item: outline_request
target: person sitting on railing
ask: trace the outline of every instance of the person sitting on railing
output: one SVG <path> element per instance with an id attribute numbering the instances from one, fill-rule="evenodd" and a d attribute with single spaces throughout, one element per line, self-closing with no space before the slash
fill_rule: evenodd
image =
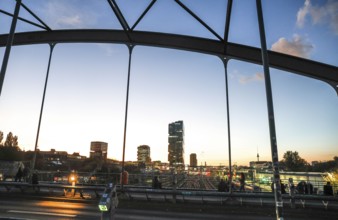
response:
<path id="1" fill-rule="evenodd" d="M 228 191 L 228 186 L 226 182 L 222 179 L 221 179 L 220 183 L 218 185 L 218 191 L 220 192 L 224 192 Z"/>
<path id="2" fill-rule="evenodd" d="M 324 195 L 333 196 L 333 189 L 330 182 L 327 182 L 326 186 L 325 184 L 324 187 Z"/>
<path id="3" fill-rule="evenodd" d="M 152 187 L 155 189 L 161 189 L 162 187 L 162 185 L 160 181 L 159 181 L 157 176 L 155 176 L 152 183 Z"/>

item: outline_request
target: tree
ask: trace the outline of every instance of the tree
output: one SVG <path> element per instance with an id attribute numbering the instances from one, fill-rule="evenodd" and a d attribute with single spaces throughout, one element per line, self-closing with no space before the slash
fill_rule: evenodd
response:
<path id="1" fill-rule="evenodd" d="M 293 152 L 294 151 L 288 151 L 284 154 L 282 162 L 280 163 L 289 171 L 306 171 L 308 166 L 308 164 L 304 159 L 300 157 L 297 151 Z"/>
<path id="2" fill-rule="evenodd" d="M 336 156 L 332 159 L 334 160 L 331 160 L 320 162 L 317 163 L 312 166 L 312 171 L 317 172 L 334 172 L 338 171 L 338 157 Z"/>
<path id="3" fill-rule="evenodd" d="M 4 146 L 11 147 L 18 147 L 18 138 L 17 136 L 13 136 L 12 132 L 9 132 L 6 138 L 6 140 L 4 144 Z"/>
<path id="4" fill-rule="evenodd" d="M 317 164 L 313 165 L 312 170 L 312 171 L 317 172 L 330 172 L 334 170 L 335 170 L 336 166 L 336 165 L 335 161 L 331 160 L 329 161 L 327 161 L 321 162 Z"/>
<path id="5" fill-rule="evenodd" d="M 4 135 L 3 137 L 3 133 L 4 132 L 0 131 L 0 146 L 2 146 L 2 142 Z"/>
<path id="6" fill-rule="evenodd" d="M 13 136 L 12 132 L 9 132 L 4 143 L 5 144 L 0 145 L 0 160 L 18 161 L 22 160 L 23 156 L 23 152 L 21 150 L 18 145 L 18 138 L 17 136 Z M 3 132 L 0 132 L 0 142 L 2 141 L 3 137 Z"/>

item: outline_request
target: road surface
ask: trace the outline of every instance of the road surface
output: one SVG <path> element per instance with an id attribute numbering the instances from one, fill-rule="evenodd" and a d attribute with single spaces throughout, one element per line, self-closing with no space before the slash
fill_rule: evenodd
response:
<path id="1" fill-rule="evenodd" d="M 186 220 L 213 219 L 217 220 L 226 219 L 243 219 L 252 220 L 257 219 L 268 220 L 276 219 L 274 207 L 268 206 L 261 207 L 253 206 L 255 207 L 224 205 L 218 205 L 174 203 L 139 201 L 131 201 L 121 200 L 118 208 L 116 212 L 115 219 L 146 220 L 152 219 L 161 220 L 177 219 Z M 64 220 L 73 219 L 100 219 L 100 213 L 97 205 L 98 199 L 72 199 L 59 196 L 37 195 L 17 193 L 12 192 L 8 193 L 0 192 L 0 219 L 18 219 L 35 220 L 46 219 L 51 220 L 60 219 Z M 336 219 L 336 210 L 312 209 L 285 209 L 284 215 L 285 219 Z"/>

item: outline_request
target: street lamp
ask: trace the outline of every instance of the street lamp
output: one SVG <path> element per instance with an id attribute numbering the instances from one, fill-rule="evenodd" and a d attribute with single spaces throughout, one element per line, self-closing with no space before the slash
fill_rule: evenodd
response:
<path id="1" fill-rule="evenodd" d="M 68 179 L 69 183 L 71 183 L 74 188 L 77 181 L 77 176 L 74 171 L 70 174 L 70 175 Z M 72 195 L 75 195 L 75 190 L 73 187 L 71 191 Z"/>
<path id="2" fill-rule="evenodd" d="M 73 184 L 71 185 L 75 184 L 76 177 L 74 176 L 76 175 L 71 175 L 70 178 L 70 182 Z"/>

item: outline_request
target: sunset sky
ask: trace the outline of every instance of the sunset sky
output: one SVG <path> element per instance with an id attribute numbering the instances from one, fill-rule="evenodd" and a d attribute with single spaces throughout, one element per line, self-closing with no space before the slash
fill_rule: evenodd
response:
<path id="1" fill-rule="evenodd" d="M 137 146 L 145 144 L 151 146 L 151 159 L 167 162 L 168 148 L 168 124 L 183 119 L 185 128 L 185 162 L 189 164 L 189 154 L 196 153 L 199 164 L 206 162 L 213 165 L 228 164 L 228 147 L 224 66 L 221 60 L 215 56 L 171 49 L 135 46 L 132 55 L 126 149 L 126 160 L 137 160 Z M 53 53 L 38 147 L 42 150 L 55 149 L 88 156 L 91 141 L 108 142 L 108 157 L 121 160 L 122 154 L 125 105 L 129 54 L 126 46 L 119 44 L 78 43 L 74 44 L 57 44 Z M 334 89 L 324 82 L 291 73 L 270 68 L 275 115 L 279 160 L 287 150 L 297 151 L 308 162 L 315 160 L 329 160 L 338 155 L 338 97 Z M 268 49 L 332 65 L 338 67 L 338 1 L 282 0 L 262 1 Z M 25 150 L 33 150 L 35 141 L 49 53 L 49 45 L 16 46 L 12 48 L 0 101 L 0 130 L 6 135 L 10 131 L 19 137 L 19 146 Z M 268 121 L 263 70 L 262 66 L 233 59 L 228 62 L 229 91 L 232 162 L 241 165 L 248 165 L 249 161 L 255 160 L 258 151 L 261 160 L 271 160 Z M 53 29 L 122 29 L 106 0 L 22 0 L 30 8 Z M 158 0 L 135 30 L 171 33 L 216 39 L 213 35 L 172 0 Z M 234 0 L 228 41 L 259 48 L 260 44 L 255 0 Z M 181 0 L 220 35 L 224 35 L 226 1 Z M 131 27 L 150 1 L 118 0 L 118 4 Z M 11 20 L 8 16 L 0 13 L 0 34 L 8 34 Z M 13 13 L 15 0 L 0 0 L 0 9 Z M 42 29 L 18 21 L 17 32 L 38 31 Z M 21 9 L 20 16 L 35 21 L 25 10 Z M 0 60 L 3 61 L 4 47 L 0 51 Z"/>

